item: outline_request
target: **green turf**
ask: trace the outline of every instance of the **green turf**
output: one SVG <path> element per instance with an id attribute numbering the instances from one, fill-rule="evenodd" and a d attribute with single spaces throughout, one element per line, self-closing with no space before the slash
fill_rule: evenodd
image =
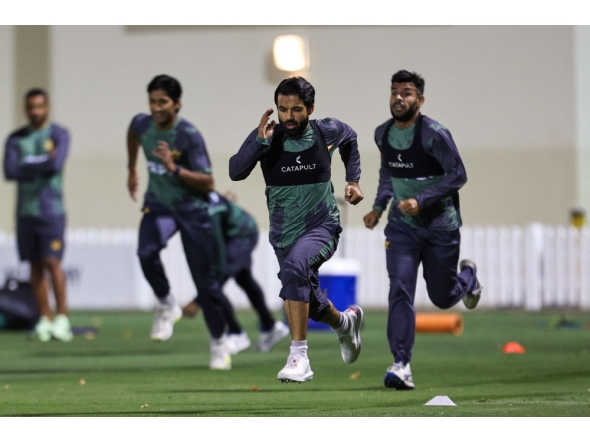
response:
<path id="1" fill-rule="evenodd" d="M 476 311 L 463 314 L 466 326 L 462 336 L 418 334 L 411 366 L 417 390 L 400 392 L 383 387 L 384 370 L 392 363 L 385 335 L 386 316 L 384 312 L 367 312 L 363 334 L 363 350 L 358 362 L 350 365 L 342 363 L 335 334 L 313 331 L 309 336 L 309 354 L 315 375 L 313 380 L 302 384 L 279 384 L 275 376 L 285 363 L 288 351 L 287 339 L 267 355 L 247 351 L 233 357 L 233 370 L 226 372 L 208 370 L 208 341 L 202 318 L 178 322 L 172 339 L 164 343 L 154 343 L 148 339 L 153 315 L 146 313 L 108 313 L 80 312 L 71 314 L 72 323 L 77 327 L 102 322 L 95 340 L 77 336 L 72 343 L 41 343 L 27 339 L 23 333 L 0 333 L 0 416 L 144 416 L 148 415 L 199 416 L 590 416 L 590 313 L 568 313 L 582 328 L 550 328 L 555 312 Z M 438 394 L 449 396 L 458 407 L 427 407 L 422 405 Z M 500 350 L 506 341 L 517 341 L 527 349 L 524 355 L 505 355 Z M 239 316 L 253 340 L 257 337 L 254 315 L 240 311 Z M 349 378 L 354 372 L 361 372 L 358 379 Z"/>

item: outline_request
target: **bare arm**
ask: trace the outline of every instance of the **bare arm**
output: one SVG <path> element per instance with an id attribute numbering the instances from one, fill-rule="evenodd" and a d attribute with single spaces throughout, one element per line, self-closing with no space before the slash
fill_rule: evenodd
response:
<path id="1" fill-rule="evenodd" d="M 131 197 L 133 201 L 137 201 L 137 193 L 139 182 L 139 177 L 136 170 L 137 160 L 138 153 L 141 142 L 140 141 L 131 130 L 128 130 L 127 136 L 128 172 L 127 187 Z"/>

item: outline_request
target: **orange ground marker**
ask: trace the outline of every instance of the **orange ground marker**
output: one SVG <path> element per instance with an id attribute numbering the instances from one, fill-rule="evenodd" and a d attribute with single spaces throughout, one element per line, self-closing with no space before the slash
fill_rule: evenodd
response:
<path id="1" fill-rule="evenodd" d="M 503 353 L 510 354 L 521 354 L 525 353 L 525 349 L 523 346 L 516 342 L 507 342 L 502 349 Z"/>
<path id="2" fill-rule="evenodd" d="M 462 334 L 464 326 L 462 317 L 460 314 L 452 313 L 433 313 L 431 314 L 421 313 L 416 314 L 416 333 L 446 333 L 453 334 L 458 336 Z"/>

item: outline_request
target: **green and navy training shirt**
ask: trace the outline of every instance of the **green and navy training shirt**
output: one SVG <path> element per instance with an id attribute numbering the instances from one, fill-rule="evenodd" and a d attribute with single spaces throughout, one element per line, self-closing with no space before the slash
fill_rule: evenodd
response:
<path id="1" fill-rule="evenodd" d="M 298 139 L 289 138 L 283 132 L 280 124 L 276 126 L 271 139 L 261 139 L 257 137 L 257 129 L 253 130 L 239 150 L 230 160 L 230 177 L 234 180 L 243 180 L 248 176 L 259 161 L 266 181 L 266 192 L 270 223 L 269 239 L 274 248 L 285 248 L 294 244 L 303 234 L 320 225 L 330 225 L 339 226 L 339 212 L 330 178 L 331 158 L 337 147 L 346 168 L 346 182 L 358 182 L 360 178 L 360 156 L 358 150 L 356 133 L 348 125 L 335 119 L 327 118 L 321 120 L 311 121 L 304 134 Z"/>
<path id="2" fill-rule="evenodd" d="M 436 230 L 455 230 L 462 225 L 459 205 L 458 190 L 468 181 L 460 155 L 449 130 L 442 125 L 426 116 L 420 115 L 417 123 L 406 129 L 398 129 L 391 118 L 375 130 L 375 141 L 381 153 L 381 162 L 379 184 L 373 209 L 383 212 L 392 198 L 388 219 L 390 223 L 404 223 L 414 228 L 426 228 Z M 397 207 L 398 202 L 409 198 L 416 198 L 420 208 L 419 214 L 414 217 L 401 212 Z"/>
<path id="3" fill-rule="evenodd" d="M 159 141 L 164 141 L 169 144 L 175 163 L 189 170 L 210 174 L 212 170 L 210 161 L 204 140 L 195 126 L 179 116 L 173 127 L 165 131 L 158 131 L 151 115 L 139 114 L 133 118 L 130 127 L 130 132 L 140 140 L 146 158 L 149 177 L 148 186 L 144 196 L 143 210 L 146 212 L 165 213 L 190 212 L 196 209 L 206 209 L 208 206 L 206 194 L 183 183 L 171 173 L 167 171 L 161 160 L 153 154 Z"/>
<path id="4" fill-rule="evenodd" d="M 63 168 L 68 154 L 70 137 L 66 129 L 54 123 L 50 123 L 44 127 L 36 130 L 28 126 L 20 129 L 11 134 L 6 141 L 4 161 L 4 172 L 7 180 L 13 180 L 18 181 L 17 217 L 25 217 L 48 218 L 63 215 L 65 211 L 63 196 Z"/>

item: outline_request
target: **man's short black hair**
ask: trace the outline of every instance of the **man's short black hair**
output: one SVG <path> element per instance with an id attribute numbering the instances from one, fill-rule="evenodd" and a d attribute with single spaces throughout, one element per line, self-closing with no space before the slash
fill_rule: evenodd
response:
<path id="1" fill-rule="evenodd" d="M 164 90 L 169 97 L 176 103 L 182 95 L 182 89 L 179 81 L 171 76 L 165 75 L 158 75 L 150 82 L 148 86 L 147 91 L 149 93 L 155 90 L 160 89 Z"/>
<path id="2" fill-rule="evenodd" d="M 275 105 L 278 105 L 278 95 L 296 95 L 302 100 L 307 108 L 309 108 L 314 104 L 315 96 L 315 90 L 311 84 L 302 77 L 298 76 L 291 77 L 284 80 L 280 83 L 275 91 L 274 98 Z"/>
<path id="3" fill-rule="evenodd" d="M 31 88 L 25 95 L 25 102 L 27 102 L 31 97 L 40 95 L 44 97 L 45 101 L 47 102 L 49 101 L 49 97 L 48 92 L 41 88 Z"/>
<path id="4" fill-rule="evenodd" d="M 410 72 L 406 70 L 400 70 L 393 75 L 391 79 L 391 83 L 397 82 L 398 83 L 410 82 L 414 84 L 416 88 L 420 91 L 421 94 L 424 94 L 425 81 L 420 75 L 415 72 Z"/>

